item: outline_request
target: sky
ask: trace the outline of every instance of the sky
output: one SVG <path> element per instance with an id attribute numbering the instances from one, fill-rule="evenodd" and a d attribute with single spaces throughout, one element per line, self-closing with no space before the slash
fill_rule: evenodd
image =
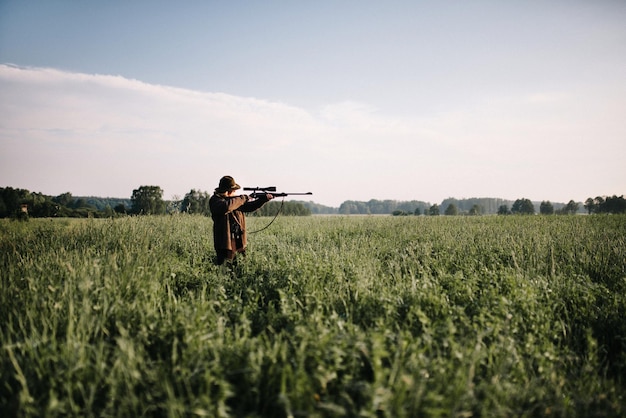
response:
<path id="1" fill-rule="evenodd" d="M 68 192 L 75 196 L 128 197 L 143 184 L 161 186 L 166 200 L 181 198 L 192 189 L 212 192 L 223 175 L 231 175 L 243 187 L 276 186 L 282 192 L 313 192 L 304 199 L 335 207 L 347 200 L 418 200 L 437 204 L 447 198 L 487 197 L 557 202 L 626 194 L 626 2 L 622 0 L 418 1 L 142 1 L 0 0 L 0 187 L 22 188 L 52 196 Z"/>

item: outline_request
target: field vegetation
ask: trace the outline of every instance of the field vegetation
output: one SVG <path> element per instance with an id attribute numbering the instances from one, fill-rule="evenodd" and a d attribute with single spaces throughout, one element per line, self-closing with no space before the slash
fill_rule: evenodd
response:
<path id="1" fill-rule="evenodd" d="M 178 215 L 91 219 L 32 219 L 28 222 L 0 220 L 0 408 L 5 416 L 112 416 L 387 417 L 532 417 L 625 416 L 626 406 L 626 216 L 410 216 L 338 216 L 280 217 L 270 228 L 251 236 L 248 255 L 232 268 L 213 266 L 212 221 L 204 216 Z M 249 230 L 261 229 L 269 218 L 250 217 Z"/>

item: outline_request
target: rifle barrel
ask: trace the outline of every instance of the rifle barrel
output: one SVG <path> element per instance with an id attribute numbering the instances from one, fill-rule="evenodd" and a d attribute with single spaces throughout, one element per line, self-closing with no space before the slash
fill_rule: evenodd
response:
<path id="1" fill-rule="evenodd" d="M 281 197 L 293 195 L 311 195 L 314 193 L 310 192 L 302 192 L 288 193 L 272 192 L 260 191 L 256 191 L 251 195 L 254 197 L 258 196 L 256 195 L 267 194 L 271 194 L 275 197 Z"/>

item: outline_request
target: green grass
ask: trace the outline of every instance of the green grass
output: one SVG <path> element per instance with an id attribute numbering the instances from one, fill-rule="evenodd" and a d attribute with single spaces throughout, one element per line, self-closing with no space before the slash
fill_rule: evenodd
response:
<path id="1" fill-rule="evenodd" d="M 0 221 L 0 344 L 0 408 L 5 416 L 263 416 L 514 417 L 555 416 L 559 417 L 624 416 L 626 410 L 626 216 L 344 217 L 280 217 L 270 228 L 250 237 L 248 256 L 231 269 L 212 265 L 212 221 L 195 215 L 111 219 Z M 266 225 L 268 218 L 248 218 L 251 231 Z"/>

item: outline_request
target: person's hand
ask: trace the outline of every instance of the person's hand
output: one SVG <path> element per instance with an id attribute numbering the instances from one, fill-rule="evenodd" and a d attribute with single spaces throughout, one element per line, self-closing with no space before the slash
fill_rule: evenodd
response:
<path id="1" fill-rule="evenodd" d="M 272 200 L 275 197 L 272 194 L 266 193 L 265 196 L 266 201 Z"/>

